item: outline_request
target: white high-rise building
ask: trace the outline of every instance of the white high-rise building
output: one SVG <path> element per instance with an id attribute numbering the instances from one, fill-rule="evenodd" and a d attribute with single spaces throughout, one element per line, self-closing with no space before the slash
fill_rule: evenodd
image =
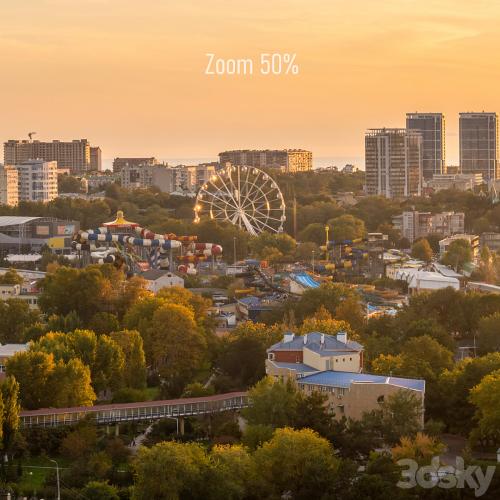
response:
<path id="1" fill-rule="evenodd" d="M 14 166 L 18 172 L 19 201 L 42 202 L 48 202 L 58 197 L 58 173 L 56 161 L 46 161 L 39 159 L 26 161 Z"/>

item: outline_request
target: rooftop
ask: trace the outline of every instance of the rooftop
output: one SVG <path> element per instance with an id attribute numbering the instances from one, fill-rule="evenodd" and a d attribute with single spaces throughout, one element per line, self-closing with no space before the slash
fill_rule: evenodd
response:
<path id="1" fill-rule="evenodd" d="M 145 279 L 151 281 L 153 281 L 167 275 L 174 277 L 179 277 L 174 273 L 173 272 L 166 270 L 154 269 L 150 269 L 140 274 Z"/>
<path id="2" fill-rule="evenodd" d="M 0 357 L 9 357 L 19 352 L 23 352 L 27 350 L 28 348 L 28 344 L 6 344 L 0 346 Z"/>
<path id="3" fill-rule="evenodd" d="M 34 217 L 12 216 L 0 216 L 0 227 L 4 227 L 11 226 L 20 225 L 39 219 L 41 219 L 41 217 Z"/>
<path id="4" fill-rule="evenodd" d="M 300 335 L 286 334 L 287 341 L 282 341 L 275 344 L 268 349 L 268 351 L 300 351 L 305 347 L 323 356 L 330 356 L 337 352 L 344 352 L 353 351 L 358 352 L 363 350 L 363 346 L 357 342 L 353 341 L 342 342 L 332 335 L 324 334 L 320 332 L 311 332 L 306 335 Z M 322 337 L 324 341 L 322 344 Z"/>
<path id="5" fill-rule="evenodd" d="M 335 387 L 348 388 L 353 384 L 359 383 L 368 384 L 386 384 L 419 391 L 425 391 L 425 380 L 417 379 L 411 379 L 361 373 L 357 373 L 334 371 L 325 371 L 310 375 L 299 379 L 299 383 L 306 384 L 329 386 Z"/>

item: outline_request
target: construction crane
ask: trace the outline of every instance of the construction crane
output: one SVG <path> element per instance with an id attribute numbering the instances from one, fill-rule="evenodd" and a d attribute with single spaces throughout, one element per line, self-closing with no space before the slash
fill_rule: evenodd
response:
<path id="1" fill-rule="evenodd" d="M 32 136 L 36 134 L 36 132 L 30 132 L 29 131 L 28 136 L 30 140 L 31 142 L 32 140 Z"/>

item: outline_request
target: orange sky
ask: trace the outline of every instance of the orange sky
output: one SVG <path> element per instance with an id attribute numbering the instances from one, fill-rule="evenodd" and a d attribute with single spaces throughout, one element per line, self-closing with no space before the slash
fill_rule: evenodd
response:
<path id="1" fill-rule="evenodd" d="M 459 111 L 500 111 L 499 65 L 500 33 L 500 2 L 496 0 L 255 0 L 249 1 L 89 0 L 1 0 L 0 56 L 3 72 L 0 82 L 0 139 L 24 138 L 29 131 L 38 131 L 38 139 L 86 138 L 103 149 L 103 157 L 153 155 L 162 158 L 215 157 L 220 150 L 233 148 L 302 147 L 312 150 L 315 156 L 340 157 L 363 157 L 364 130 L 369 127 L 404 126 L 405 111 L 443 111 L 447 118 L 447 156 L 450 164 L 456 162 Z M 222 57 L 259 57 L 260 52 L 293 51 L 300 65 L 300 76 L 228 76 L 211 77 L 204 75 L 207 51 Z"/>

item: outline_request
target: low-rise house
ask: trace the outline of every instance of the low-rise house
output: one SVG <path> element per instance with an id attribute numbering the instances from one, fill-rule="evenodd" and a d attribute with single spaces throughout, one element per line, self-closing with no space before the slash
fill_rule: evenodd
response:
<path id="1" fill-rule="evenodd" d="M 361 372 L 363 364 L 363 346 L 354 341 L 349 341 L 345 332 L 339 332 L 336 336 L 324 334 L 319 332 L 312 332 L 303 336 L 286 333 L 282 341 L 271 346 L 267 351 L 266 370 L 267 374 L 274 376 L 301 376 L 306 373 L 317 372 L 327 370 L 353 372 Z"/>
<path id="2" fill-rule="evenodd" d="M 184 288 L 184 279 L 171 271 L 154 269 L 149 270 L 145 271 L 140 275 L 147 281 L 147 288 L 151 291 L 156 294 L 160 289 L 165 288 L 173 287 L 175 286 Z"/>

